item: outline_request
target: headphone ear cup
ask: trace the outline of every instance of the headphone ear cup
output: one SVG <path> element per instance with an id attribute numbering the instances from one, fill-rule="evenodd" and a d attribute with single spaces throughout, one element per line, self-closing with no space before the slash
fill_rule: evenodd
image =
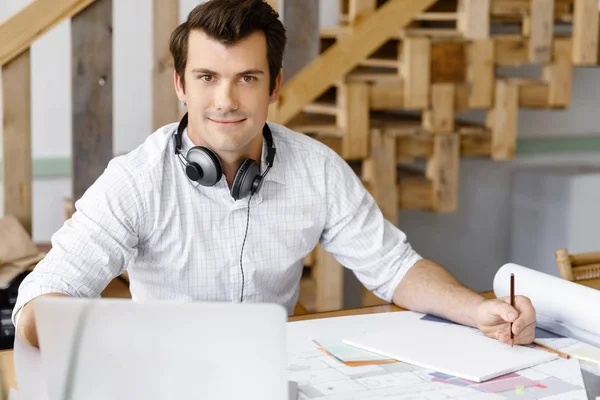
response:
<path id="1" fill-rule="evenodd" d="M 189 178 L 192 180 L 198 181 L 202 186 L 213 186 L 220 180 L 223 174 L 221 162 L 216 154 L 208 148 L 201 146 L 196 146 L 189 150 L 186 157 L 188 164 L 186 168 L 186 172 Z"/>
<path id="2" fill-rule="evenodd" d="M 251 159 L 245 159 L 237 171 L 234 177 L 231 188 L 231 196 L 236 200 L 246 197 L 251 192 L 252 192 L 254 180 L 259 176 L 259 168 L 257 163 Z"/>
<path id="3" fill-rule="evenodd" d="M 188 162 L 185 168 L 186 175 L 187 175 L 190 180 L 194 181 L 198 181 L 202 176 L 202 172 L 199 166 L 195 163 L 190 163 Z"/>

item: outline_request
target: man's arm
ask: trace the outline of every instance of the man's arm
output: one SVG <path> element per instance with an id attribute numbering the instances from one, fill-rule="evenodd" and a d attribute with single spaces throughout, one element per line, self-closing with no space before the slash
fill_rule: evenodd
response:
<path id="1" fill-rule="evenodd" d="M 415 311 L 439 316 L 458 323 L 479 328 L 486 335 L 507 343 L 510 338 L 509 323 L 513 322 L 513 332 L 515 336 L 515 343 L 522 344 L 530 343 L 534 339 L 536 315 L 530 301 L 522 296 L 517 296 L 516 307 L 510 306 L 508 299 L 488 299 L 461 284 L 445 269 L 433 261 L 422 259 L 410 268 L 394 292 L 393 301 L 398 306 Z"/>
<path id="2" fill-rule="evenodd" d="M 142 196 L 134 178 L 119 159 L 113 159 L 105 171 L 75 204 L 76 212 L 52 237 L 52 248 L 31 273 L 27 275 L 19 287 L 19 291 L 13 311 L 13 322 L 17 328 L 20 337 L 33 345 L 37 345 L 36 327 L 32 304 L 35 298 L 45 295 L 56 296 L 60 294 L 73 297 L 97 298 L 112 279 L 122 273 L 136 254 L 140 231 L 144 220 L 142 216 Z"/>
<path id="3" fill-rule="evenodd" d="M 37 298 L 36 298 L 23 306 L 19 313 L 17 328 L 17 336 L 32 346 L 39 347 L 37 332 L 34 313 L 33 304 Z M 62 293 L 49 293 L 38 297 L 38 298 L 45 297 L 71 297 Z"/>

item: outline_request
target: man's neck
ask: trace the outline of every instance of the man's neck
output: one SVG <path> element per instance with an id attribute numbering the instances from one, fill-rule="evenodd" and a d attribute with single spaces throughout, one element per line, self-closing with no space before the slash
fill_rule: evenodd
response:
<path id="1" fill-rule="evenodd" d="M 231 187 L 234 177 L 239 168 L 244 160 L 248 158 L 255 160 L 259 166 L 261 164 L 262 148 L 263 139 L 261 134 L 248 144 L 244 150 L 240 152 L 220 152 L 218 155 L 221 161 L 223 169 L 223 172 L 225 176 L 229 187 Z"/>
<path id="2" fill-rule="evenodd" d="M 217 152 L 217 156 L 219 157 L 228 186 L 231 187 L 234 178 L 236 173 L 244 160 L 248 158 L 255 160 L 259 166 L 261 164 L 263 141 L 262 133 L 254 139 L 244 148 L 237 151 L 223 151 Z M 193 144 L 196 145 L 207 146 L 192 133 L 188 130 L 188 135 Z"/>

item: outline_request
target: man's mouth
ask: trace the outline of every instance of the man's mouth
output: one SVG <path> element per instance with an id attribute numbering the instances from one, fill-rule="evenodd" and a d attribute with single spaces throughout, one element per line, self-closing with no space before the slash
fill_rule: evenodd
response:
<path id="1" fill-rule="evenodd" d="M 228 125 L 233 125 L 238 124 L 246 120 L 244 119 L 229 120 L 225 119 L 218 119 L 208 118 L 210 121 L 221 124 Z"/>

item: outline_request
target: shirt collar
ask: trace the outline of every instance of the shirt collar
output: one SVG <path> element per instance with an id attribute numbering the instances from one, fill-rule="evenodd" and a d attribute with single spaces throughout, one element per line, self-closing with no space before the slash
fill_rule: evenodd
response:
<path id="1" fill-rule="evenodd" d="M 285 172 L 281 158 L 282 156 L 281 149 L 278 145 L 278 140 L 271 130 L 275 147 L 277 149 L 273 165 L 263 180 L 268 181 L 273 181 L 282 184 L 286 184 Z M 183 131 L 182 149 L 181 152 L 185 157 L 190 149 L 195 146 L 189 137 L 187 127 Z M 267 164 L 267 147 L 266 140 L 263 139 L 262 153 L 261 158 L 261 175 L 265 171 Z M 197 181 L 191 181 L 195 186 L 199 184 Z"/>

